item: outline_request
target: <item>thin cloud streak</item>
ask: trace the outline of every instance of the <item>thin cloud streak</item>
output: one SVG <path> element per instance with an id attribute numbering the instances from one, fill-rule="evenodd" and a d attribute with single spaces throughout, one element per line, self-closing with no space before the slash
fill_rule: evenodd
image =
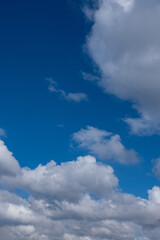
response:
<path id="1" fill-rule="evenodd" d="M 76 103 L 83 101 L 87 101 L 88 99 L 86 94 L 84 93 L 79 92 L 77 93 L 67 93 L 63 90 L 59 88 L 58 87 L 56 82 L 51 78 L 46 78 L 46 79 L 49 83 L 48 90 L 53 93 L 56 93 L 61 97 L 67 101 L 69 101 L 78 102 Z"/>

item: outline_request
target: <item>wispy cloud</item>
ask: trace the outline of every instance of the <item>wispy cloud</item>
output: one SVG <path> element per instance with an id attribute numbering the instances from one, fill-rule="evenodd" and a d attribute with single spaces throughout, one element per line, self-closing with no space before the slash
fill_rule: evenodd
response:
<path id="1" fill-rule="evenodd" d="M 48 90 L 51 92 L 57 93 L 58 94 L 66 100 L 69 101 L 79 102 L 83 101 L 87 101 L 87 95 L 84 93 L 79 92 L 77 93 L 70 93 L 72 92 L 66 93 L 67 92 L 63 90 L 59 88 L 58 89 L 57 83 L 51 78 L 46 78 L 46 79 L 49 83 Z"/>
<path id="2" fill-rule="evenodd" d="M 152 170 L 156 177 L 160 179 L 160 158 L 158 158 L 153 160 L 152 159 L 153 166 Z"/>
<path id="3" fill-rule="evenodd" d="M 0 137 L 6 137 L 7 135 L 6 136 L 6 131 L 4 129 L 0 128 Z"/>
<path id="4" fill-rule="evenodd" d="M 58 126 L 56 127 L 62 128 L 65 126 L 63 124 L 59 124 L 55 126 Z"/>
<path id="5" fill-rule="evenodd" d="M 95 74 L 95 75 L 90 73 L 82 72 L 83 79 L 88 81 L 91 82 L 96 82 L 98 84 L 101 78 Z"/>
<path id="6" fill-rule="evenodd" d="M 122 164 L 128 164 L 137 163 L 139 160 L 138 155 L 134 150 L 130 150 L 126 149 L 124 145 L 122 144 L 120 136 L 118 134 L 114 134 L 91 126 L 87 126 L 87 128 L 86 129 L 82 129 L 78 132 L 74 133 L 72 136 L 73 141 L 78 144 L 78 147 L 85 149 L 87 149 L 91 154 L 95 154 L 97 156 L 102 160 L 113 160 L 118 162 Z"/>

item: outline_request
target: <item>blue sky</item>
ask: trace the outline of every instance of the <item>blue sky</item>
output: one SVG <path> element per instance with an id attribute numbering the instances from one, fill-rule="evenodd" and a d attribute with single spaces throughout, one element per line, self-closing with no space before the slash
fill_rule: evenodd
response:
<path id="1" fill-rule="evenodd" d="M 62 167 L 65 162 L 76 160 L 80 156 L 92 155 L 97 161 L 97 172 L 102 163 L 105 169 L 110 166 L 114 169 L 114 173 L 119 181 L 119 191 L 139 197 L 148 201 L 148 190 L 152 189 L 150 193 L 150 199 L 154 198 L 154 191 L 160 193 L 154 186 L 159 186 L 160 166 L 158 159 L 160 155 L 159 140 L 160 125 L 159 106 L 159 77 L 160 50 L 158 42 L 160 35 L 156 33 L 158 26 L 157 22 L 159 2 L 154 0 L 152 5 L 148 0 L 135 1 L 129 0 L 98 1 L 98 9 L 83 1 L 66 0 L 56 1 L 50 0 L 42 1 L 6 1 L 1 3 L 0 16 L 1 27 L 0 50 L 0 77 L 1 81 L 0 94 L 0 107 L 1 111 L 0 128 L 5 130 L 6 135 L 1 138 L 8 150 L 12 152 L 21 169 L 25 172 L 24 167 L 28 167 L 31 172 L 36 170 L 39 164 L 45 165 L 52 160 Z M 78 236 L 74 231 L 63 235 L 63 240 L 118 239 L 114 236 L 106 238 L 96 237 L 92 235 Z M 14 184 L 11 188 L 22 191 L 29 192 L 29 196 L 39 196 L 35 190 Z M 129 238 L 136 240 L 158 239 L 156 234 L 151 237 L 145 230 L 140 233 L 139 237 Z M 50 240 L 52 236 L 49 229 L 47 233 L 43 233 L 38 239 Z M 84 99 L 74 100 L 72 93 L 76 98 L 78 93 L 84 94 Z M 119 137 L 116 143 L 111 141 L 109 133 Z M 9 191 L 2 178 L 1 186 L 12 194 L 15 190 Z M 145 23 L 146 16 L 151 16 L 156 15 L 149 23 Z M 97 199 L 101 198 L 101 194 L 93 191 Z M 50 83 L 48 77 L 56 89 L 49 89 Z M 37 229 L 41 226 L 34 226 L 36 234 L 40 234 Z M 128 164 L 132 155 L 134 164 Z M 3 228 L 4 240 L 8 237 Z M 62 239 L 62 234 L 58 233 L 57 239 Z M 87 126 L 93 127 L 90 133 Z M 88 76 L 92 77 L 92 81 L 87 80 Z M 31 233 L 30 239 L 36 239 Z M 140 23 L 138 27 L 135 18 Z M 76 139 L 72 139 L 76 132 Z M 121 150 L 116 150 L 119 145 Z M 122 239 L 129 239 L 122 236 Z M 118 23 L 114 20 L 118 18 Z M 93 3 L 97 1 L 89 1 Z M 157 42 L 153 39 L 157 38 Z"/>
<path id="2" fill-rule="evenodd" d="M 5 141 L 8 147 L 13 151 L 21 166 L 36 167 L 39 163 L 46 164 L 51 158 L 57 162 L 61 162 L 74 159 L 80 154 L 84 155 L 84 153 L 70 147 L 70 140 L 71 134 L 89 125 L 112 132 L 120 134 L 122 140 L 126 147 L 135 149 L 143 159 L 141 164 L 137 166 L 125 167 L 121 169 L 116 165 L 116 174 L 120 176 L 121 185 L 126 191 L 130 191 L 141 196 L 146 196 L 146 190 L 156 182 L 155 177 L 146 175 L 151 172 L 151 159 L 159 157 L 159 152 L 158 137 L 142 137 L 130 136 L 128 126 L 121 120 L 127 116 L 136 116 L 136 112 L 132 110 L 129 102 L 122 101 L 111 95 L 104 94 L 103 91 L 93 84 L 83 79 L 82 72 L 88 72 L 92 73 L 95 66 L 92 66 L 92 61 L 84 50 L 86 35 L 90 25 L 81 11 L 81 5 L 67 2 L 40 1 L 37 6 L 36 2 L 32 1 L 20 3 L 18 0 L 14 5 L 11 1 L 7 1 L 2 5 L 1 12 L 2 32 L 1 45 L 1 87 L 0 91 L 1 113 L 0 127 L 5 129 L 7 134 Z M 52 77 L 58 84 L 62 88 L 69 92 L 85 92 L 88 97 L 88 101 L 79 103 L 67 102 L 56 95 L 48 91 L 48 86 L 47 77 Z M 58 125 L 64 125 L 64 127 L 58 127 Z M 143 182 L 141 185 L 135 183 Z M 126 182 L 126 178 L 131 180 Z"/>

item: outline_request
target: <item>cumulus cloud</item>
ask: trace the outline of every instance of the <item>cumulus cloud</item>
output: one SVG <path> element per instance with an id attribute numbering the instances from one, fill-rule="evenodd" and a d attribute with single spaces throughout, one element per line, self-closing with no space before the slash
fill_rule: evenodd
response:
<path id="1" fill-rule="evenodd" d="M 160 204 L 160 188 L 156 186 L 154 186 L 152 190 L 148 190 L 149 197 L 149 201 L 150 200 L 156 203 Z"/>
<path id="2" fill-rule="evenodd" d="M 46 78 L 47 81 L 49 81 L 49 85 L 48 88 L 50 92 L 54 92 L 58 94 L 66 100 L 69 101 L 80 102 L 85 100 L 86 102 L 87 98 L 87 95 L 84 93 L 79 92 L 77 93 L 67 93 L 63 90 L 58 88 L 57 85 L 57 83 L 51 78 Z"/>
<path id="3" fill-rule="evenodd" d="M 80 157 L 75 161 L 63 163 L 59 166 L 53 161 L 49 162 L 46 166 L 39 165 L 36 169 L 32 170 L 24 167 L 18 175 L 12 179 L 11 177 L 7 178 L 7 177 L 2 178 L 1 183 L 10 186 L 21 188 L 31 193 L 36 194 L 42 198 L 54 198 L 54 200 L 63 201 L 74 202 L 79 200 L 81 196 L 85 193 L 90 192 L 98 197 L 102 197 L 105 193 L 106 196 L 112 193 L 114 187 L 116 188 L 118 184 L 118 180 L 114 175 L 113 170 L 110 166 L 106 166 L 96 163 L 96 158 L 89 156 L 84 157 Z M 94 180 L 96 183 L 95 185 Z M 81 171 L 78 170 L 81 169 Z"/>
<path id="4" fill-rule="evenodd" d="M 88 149 L 90 153 L 94 154 L 100 158 L 102 160 L 113 160 L 118 162 L 122 164 L 128 164 L 137 163 L 139 159 L 138 158 L 138 154 L 133 150 L 127 150 L 121 142 L 121 139 L 119 135 L 108 132 L 104 130 L 101 130 L 97 128 L 89 126 L 88 125 L 86 129 L 82 129 L 78 132 L 73 134 L 72 139 L 73 137 L 73 141 L 77 143 L 80 148 Z"/>
<path id="5" fill-rule="evenodd" d="M 148 191 L 148 199 L 144 199 L 130 194 L 124 193 L 120 190 L 117 177 L 115 176 L 113 168 L 107 165 L 97 162 L 95 158 L 90 156 L 80 157 L 74 161 L 57 164 L 53 161 L 44 166 L 40 165 L 36 169 L 22 168 L 16 172 L 14 178 L 12 173 L 3 174 L 0 179 L 0 225 L 1 239 L 6 240 L 10 239 L 17 240 L 48 240 L 52 239 L 57 240 L 100 240 L 104 239 L 113 240 L 159 240 L 160 201 L 159 203 L 160 189 L 157 185 Z M 19 189 L 28 193 L 28 198 L 22 198 L 19 194 Z M 10 164 L 17 166 L 15 159 Z M 6 158 L 2 158 L 4 162 Z"/>
<path id="6" fill-rule="evenodd" d="M 1 176 L 6 175 L 15 175 L 20 171 L 20 167 L 17 161 L 13 156 L 12 152 L 9 151 L 2 140 L 0 140 L 0 179 L 1 177 Z"/>
<path id="7" fill-rule="evenodd" d="M 99 86 L 103 88 L 105 92 L 113 94 L 121 99 L 129 100 L 133 103 L 133 107 L 139 112 L 139 118 L 128 118 L 124 121 L 130 125 L 132 133 L 140 135 L 149 135 L 157 133 L 160 134 L 160 93 L 159 95 L 160 83 L 159 79 L 160 73 L 160 33 L 159 29 L 160 13 L 160 2 L 157 0 L 149 1 L 151 0 L 99 0 L 99 5 L 97 9 L 94 9 L 93 26 L 87 40 L 88 52 L 100 70 L 101 77 L 98 81 Z"/>

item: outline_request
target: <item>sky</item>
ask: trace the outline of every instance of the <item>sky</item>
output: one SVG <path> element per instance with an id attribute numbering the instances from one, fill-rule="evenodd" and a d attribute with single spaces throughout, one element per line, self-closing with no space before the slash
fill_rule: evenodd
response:
<path id="1" fill-rule="evenodd" d="M 160 69 L 160 33 L 159 29 L 160 15 L 160 0 L 66 0 L 14 1 L 6 0 L 1 4 L 0 15 L 1 36 L 0 41 L 0 107 L 1 111 L 0 126 L 0 232 L 2 240 L 109 240 L 158 240 L 160 233 L 160 149 L 159 145 L 160 139 Z"/>

